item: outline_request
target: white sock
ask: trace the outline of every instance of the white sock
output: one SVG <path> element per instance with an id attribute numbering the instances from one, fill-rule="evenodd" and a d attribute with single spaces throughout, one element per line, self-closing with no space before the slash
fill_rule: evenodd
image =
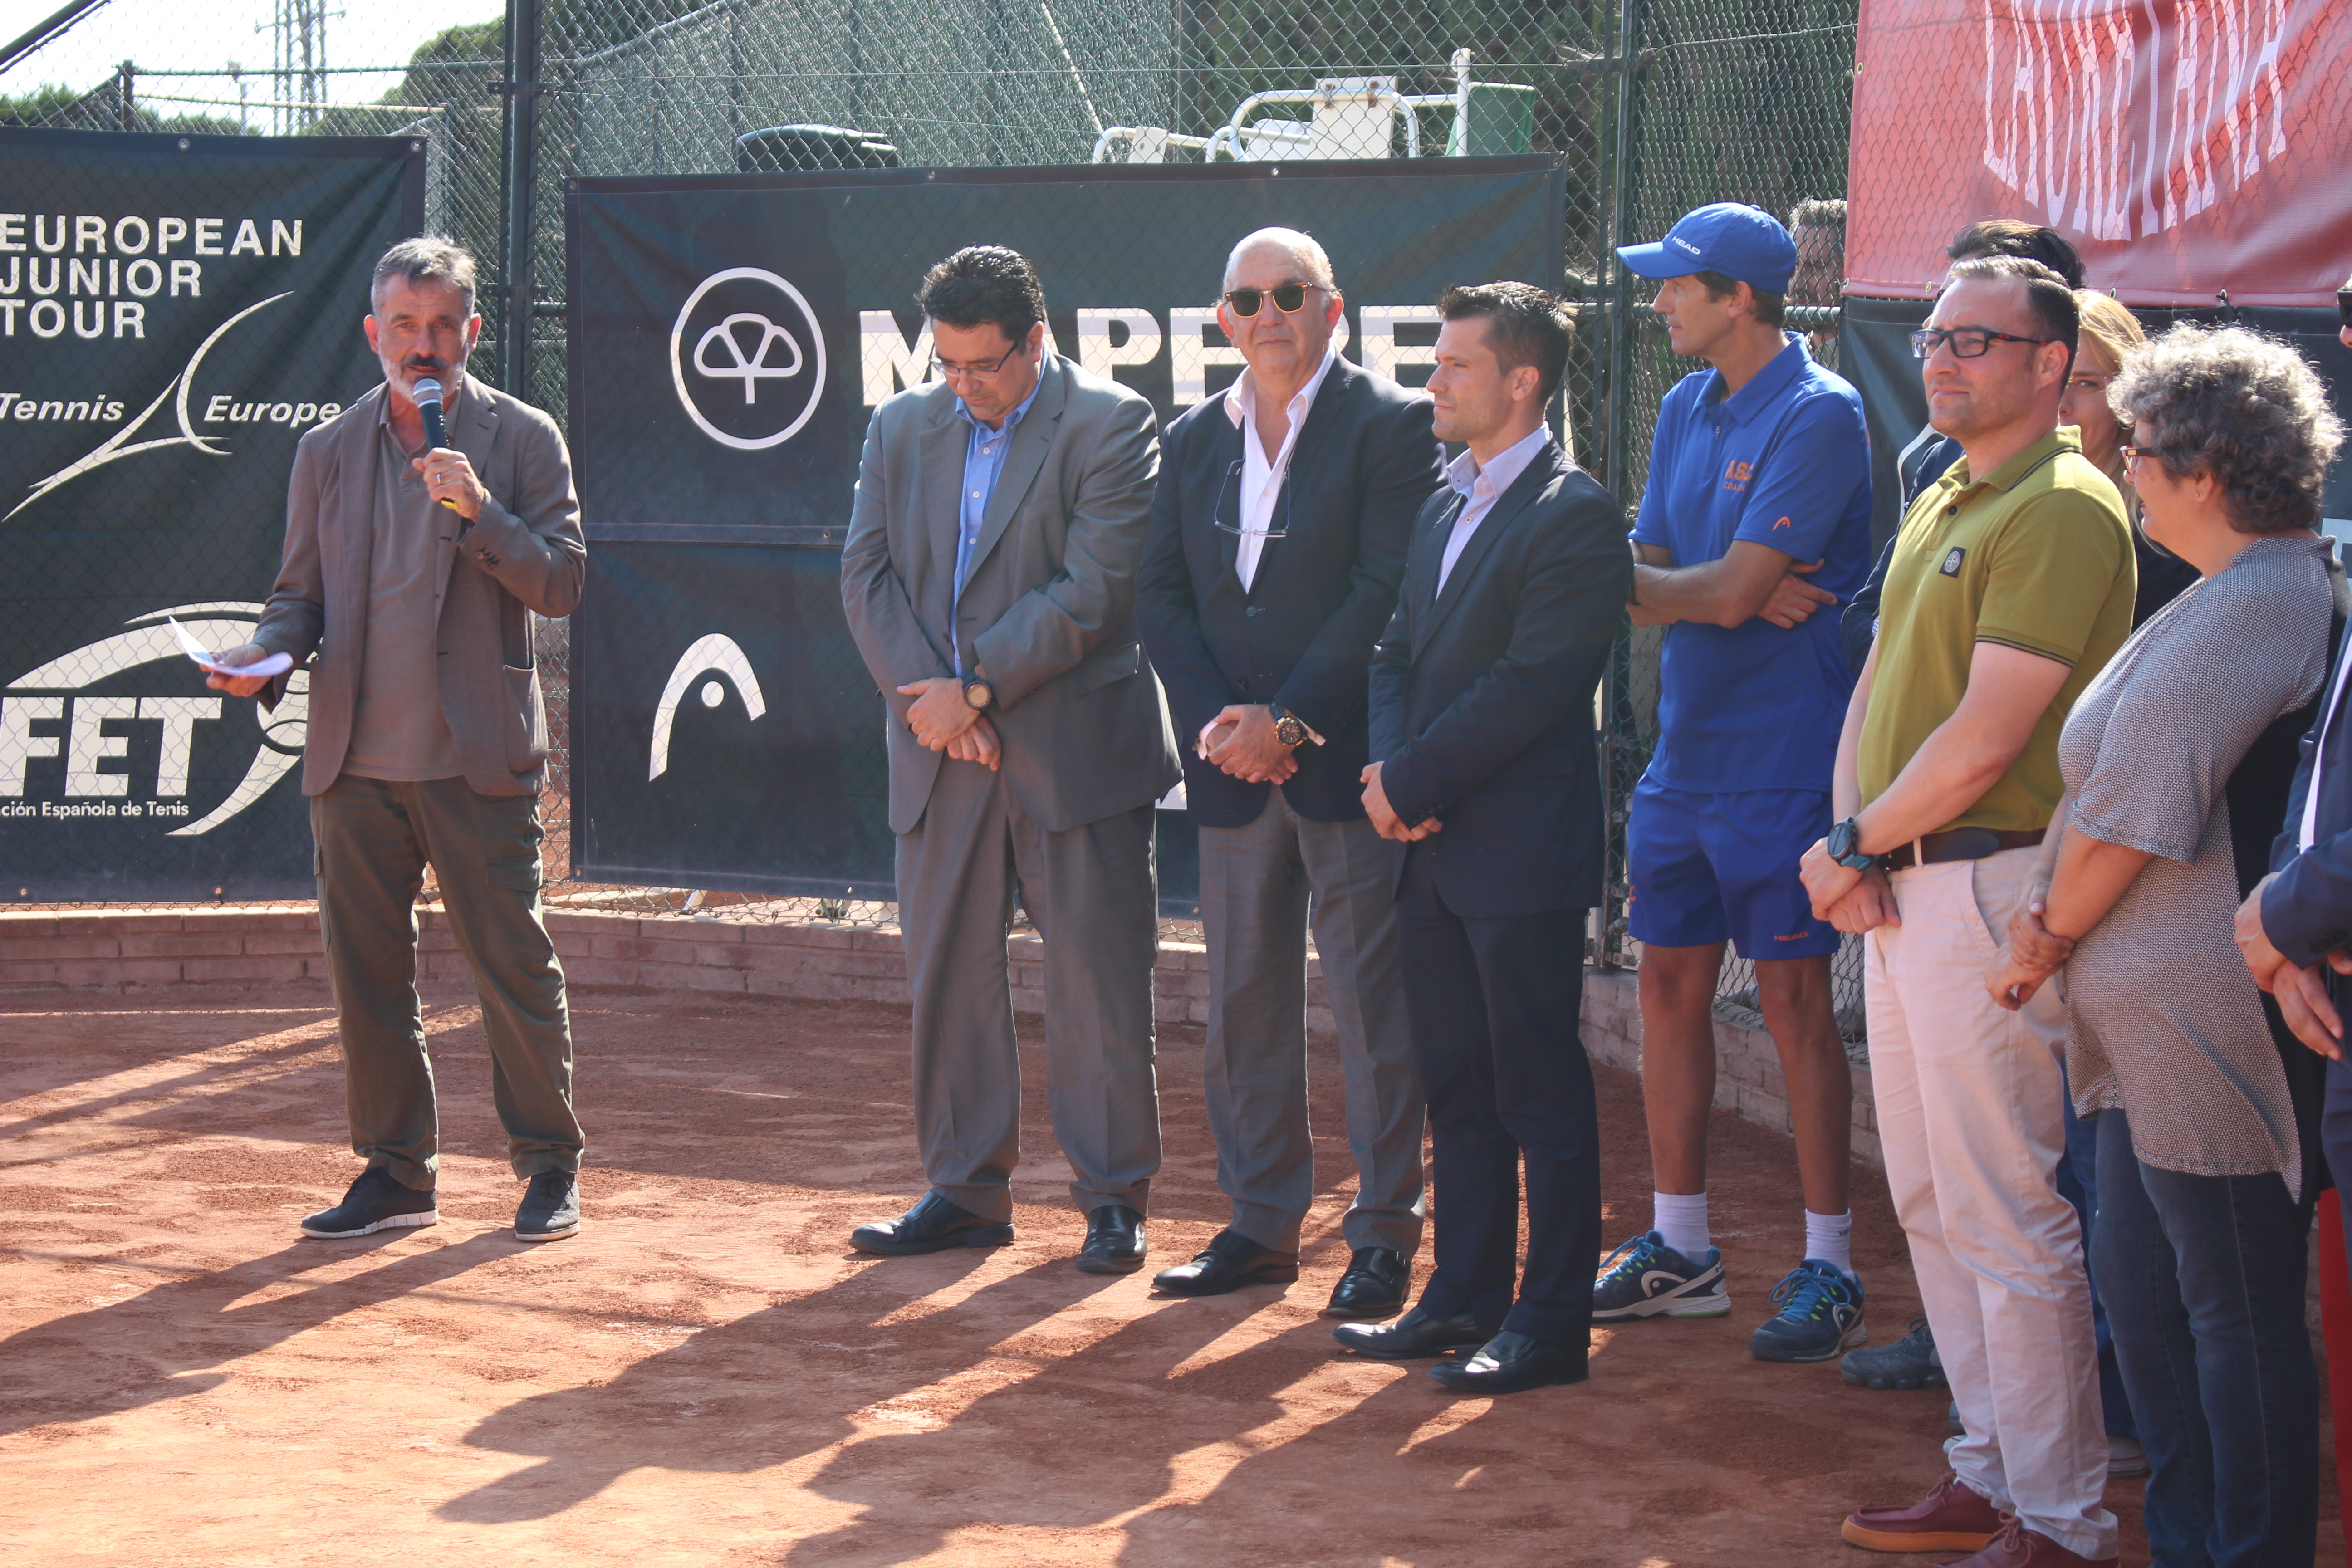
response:
<path id="1" fill-rule="evenodd" d="M 1851 1258 L 1852 1212 L 1835 1215 L 1823 1215 L 1809 1210 L 1804 1211 L 1805 1258 L 1829 1262 L 1836 1267 L 1850 1279 L 1855 1278 Z"/>
<path id="2" fill-rule="evenodd" d="M 1654 1227 L 1664 1237 L 1666 1246 L 1693 1261 L 1703 1262 L 1710 1248 L 1706 1194 L 1685 1194 L 1654 1192 Z"/>

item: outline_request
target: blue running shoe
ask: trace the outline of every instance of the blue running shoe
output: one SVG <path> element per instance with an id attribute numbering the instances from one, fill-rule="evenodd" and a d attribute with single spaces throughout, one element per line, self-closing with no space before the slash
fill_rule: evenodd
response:
<path id="1" fill-rule="evenodd" d="M 1823 1260 L 1809 1259 L 1791 1271 L 1773 1290 L 1770 1300 L 1779 1311 L 1757 1330 L 1751 1340 L 1751 1355 L 1767 1362 L 1806 1363 L 1831 1360 L 1866 1339 L 1864 1317 L 1864 1291 L 1861 1283 Z"/>
<path id="2" fill-rule="evenodd" d="M 1596 1279 L 1593 1319 L 1603 1321 L 1662 1315 L 1679 1317 L 1720 1317 L 1730 1310 L 1720 1248 L 1710 1247 L 1705 1258 L 1696 1261 L 1667 1247 L 1661 1233 L 1654 1231 L 1632 1238 L 1604 1258 Z"/>

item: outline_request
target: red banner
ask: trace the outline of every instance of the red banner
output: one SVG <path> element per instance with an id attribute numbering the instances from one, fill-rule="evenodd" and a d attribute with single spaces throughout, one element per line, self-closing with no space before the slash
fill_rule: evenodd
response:
<path id="1" fill-rule="evenodd" d="M 1847 265 L 1849 292 L 1882 297 L 1920 294 L 1942 273 L 1945 246 L 1970 221 L 1995 216 L 2023 218 L 2060 229 L 2084 254 L 2089 283 L 2136 305 L 2209 307 L 2224 292 L 2236 305 L 2326 306 L 2352 267 L 2352 0 L 1863 0 L 1854 87 Z"/>

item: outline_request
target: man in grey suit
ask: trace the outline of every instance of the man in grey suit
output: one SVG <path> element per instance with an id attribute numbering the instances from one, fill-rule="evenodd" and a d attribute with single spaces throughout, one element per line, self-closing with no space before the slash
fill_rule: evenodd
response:
<path id="1" fill-rule="evenodd" d="M 582 1133 L 571 1103 L 572 1051 L 562 972 L 541 917 L 538 794 L 543 784 L 549 738 L 533 654 L 530 616 L 566 617 L 581 599 L 586 554 L 565 443 L 546 414 L 467 377 L 464 363 L 478 338 L 474 258 L 443 238 L 396 244 L 375 266 L 366 331 L 385 381 L 299 443 L 290 481 L 284 560 L 253 641 L 219 660 L 238 669 L 282 652 L 298 667 L 311 659 L 302 791 L 310 798 L 319 906 L 345 1058 L 352 1148 L 368 1164 L 341 1204 L 302 1221 L 303 1235 L 333 1238 L 436 1223 L 437 1121 L 431 1067 L 416 995 L 415 901 L 429 863 L 457 945 L 476 976 L 492 1060 L 494 1095 L 516 1177 L 529 1184 L 514 1222 L 520 1239 L 544 1242 L 576 1233 Z M 287 699 L 291 669 L 270 676 L 214 675 L 210 685 L 275 706 Z M 432 446 L 415 392 L 428 379 L 444 392 L 447 446 Z"/>
<path id="2" fill-rule="evenodd" d="M 852 1245 L 882 1255 L 1002 1245 L 1013 1239 L 1009 1179 L 1019 1156 L 1020 1085 L 1005 942 L 1016 894 L 1045 942 L 1045 1037 L 1054 1130 L 1073 1168 L 1072 1198 L 1088 1220 L 1078 1268 L 1124 1274 L 1142 1266 L 1150 1180 L 1161 1160 L 1153 1053 L 1152 968 L 1158 942 L 1153 806 L 1180 776 L 1165 705 L 1139 639 L 1131 603 L 1159 459 L 1154 418 L 1147 400 L 1045 351 L 1045 296 L 1030 262 L 1002 246 L 961 249 L 929 270 L 917 297 L 932 328 L 937 380 L 885 401 L 870 421 L 843 560 L 843 598 L 850 629 L 889 710 L 890 822 L 913 1011 L 914 1111 L 929 1192 L 898 1219 L 857 1226 Z"/>
<path id="3" fill-rule="evenodd" d="M 1221 1187 L 1233 1198 L 1233 1222 L 1193 1260 L 1160 1272 L 1154 1285 L 1174 1295 L 1210 1295 L 1297 1278 L 1301 1228 L 1316 1188 L 1307 1110 L 1305 963 L 1310 892 L 1317 946 L 1338 1032 L 1347 1130 L 1360 1183 L 1341 1226 L 1352 1257 L 1325 1310 L 1334 1317 L 1386 1317 L 1401 1311 L 1423 1225 L 1423 1110 L 1402 987 L 1389 849 L 1365 816 L 1359 777 L 1367 762 L 1368 672 L 1374 646 L 1394 608 L 1413 515 L 1443 482 L 1429 398 L 1339 358 L 1330 345 L 1345 305 L 1323 247 L 1303 232 L 1272 227 L 1244 237 L 1228 260 L 1219 320 L 1247 364 L 1233 387 L 1171 425 L 1137 601 L 1147 645 L 1192 752 L 1186 762 L 1188 806 L 1198 826 L 1211 999 L 1204 1074 Z"/>

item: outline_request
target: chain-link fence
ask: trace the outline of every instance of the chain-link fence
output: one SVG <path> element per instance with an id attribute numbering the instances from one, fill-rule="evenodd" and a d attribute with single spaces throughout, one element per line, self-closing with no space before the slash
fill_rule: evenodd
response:
<path id="1" fill-rule="evenodd" d="M 530 0 L 471 8 L 251 0 L 253 15 L 149 0 L 109 0 L 0 67 L 0 122 L 93 129 L 419 136 L 429 142 L 427 226 L 466 242 L 488 264 L 485 342 L 473 368 L 493 383 L 520 363 L 527 399 L 564 418 L 562 188 L 571 176 L 843 167 L 1416 157 L 1528 152 L 1557 155 L 1567 174 L 1565 283 L 1580 322 L 1563 412 L 1576 454 L 1631 510 L 1644 483 L 1649 432 L 1664 393 L 1688 370 L 1651 321 L 1647 290 L 1613 265 L 1612 245 L 1655 238 L 1688 207 L 1729 198 L 1812 219 L 1800 244 L 1829 246 L 1793 318 L 1832 359 L 1857 0 Z M 806 915 L 809 902 L 562 881 L 570 863 L 568 626 L 547 623 L 538 635 L 557 758 L 545 806 L 551 900 L 636 910 L 722 907 L 740 919 Z M 1605 763 L 1618 847 L 1627 801 L 1656 737 L 1657 633 L 1623 641 L 1604 689 Z M 1630 963 L 1620 854 L 1593 946 L 1601 963 Z M 520 105 L 536 123 L 528 166 L 518 166 L 509 121 Z M 509 237 L 526 236 L 530 289 L 509 289 Z M 887 906 L 825 907 L 825 916 L 886 920 Z M 1840 962 L 1842 1003 L 1859 992 L 1850 952 Z M 1727 994 L 1753 982 L 1727 965 Z"/>

